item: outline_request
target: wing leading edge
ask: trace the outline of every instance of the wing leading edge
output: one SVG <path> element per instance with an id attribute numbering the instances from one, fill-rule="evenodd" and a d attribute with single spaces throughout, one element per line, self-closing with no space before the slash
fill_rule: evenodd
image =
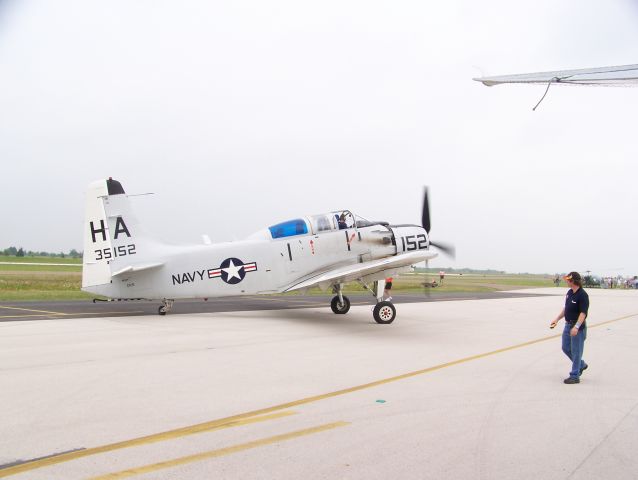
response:
<path id="1" fill-rule="evenodd" d="M 638 64 L 629 65 L 567 70 L 532 73 L 486 77 L 474 78 L 473 80 L 480 82 L 487 86 L 491 86 L 510 83 L 537 84 L 560 83 L 566 84 L 589 85 L 616 86 L 638 86 Z"/>
<path id="2" fill-rule="evenodd" d="M 404 268 L 419 262 L 431 259 L 437 256 L 437 253 L 429 251 L 417 251 L 382 259 L 365 262 L 336 268 L 328 271 L 320 272 L 309 278 L 293 284 L 283 291 L 290 291 L 297 290 L 323 284 L 327 285 L 339 283 L 345 283 L 378 274 L 380 278 L 383 278 L 383 272 Z"/>

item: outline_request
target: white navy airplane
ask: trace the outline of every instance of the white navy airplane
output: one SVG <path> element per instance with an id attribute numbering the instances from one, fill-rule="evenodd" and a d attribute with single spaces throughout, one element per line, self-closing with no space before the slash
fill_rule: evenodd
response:
<path id="1" fill-rule="evenodd" d="M 386 222 L 370 222 L 346 210 L 298 218 L 278 223 L 258 231 L 244 240 L 213 244 L 209 242 L 199 245 L 169 245 L 152 238 L 132 213 L 129 199 L 120 182 L 110 178 L 93 182 L 89 185 L 86 198 L 82 290 L 113 299 L 161 299 L 159 314 L 163 315 L 170 311 L 176 299 L 205 299 L 217 297 L 279 293 L 305 289 L 315 286 L 325 289 L 331 288 L 335 294 L 330 306 L 335 314 L 346 314 L 351 303 L 341 290 L 345 282 L 357 281 L 371 292 L 377 301 L 372 314 L 376 322 L 386 324 L 395 320 L 396 310 L 391 302 L 383 300 L 384 278 L 410 269 L 411 265 L 437 257 L 431 245 L 449 253 L 452 248 L 431 242 L 429 236 L 430 220 L 427 190 L 424 196 L 422 225 L 391 225 Z"/>

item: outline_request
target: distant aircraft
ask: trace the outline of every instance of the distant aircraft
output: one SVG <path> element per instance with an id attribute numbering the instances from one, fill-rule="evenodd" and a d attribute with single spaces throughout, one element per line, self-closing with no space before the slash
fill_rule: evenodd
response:
<path id="1" fill-rule="evenodd" d="M 347 314 L 351 302 L 342 292 L 343 283 L 357 281 L 374 295 L 377 301 L 373 314 L 375 322 L 389 324 L 395 319 L 396 309 L 390 301 L 383 301 L 384 279 L 410 269 L 411 265 L 434 258 L 438 255 L 429 247 L 434 246 L 446 253 L 452 253 L 452 247 L 429 241 L 430 217 L 427 190 L 424 195 L 421 225 L 391 225 L 386 222 L 372 222 L 343 210 L 288 220 L 260 230 L 242 241 L 211 244 L 208 239 L 204 244 L 177 246 L 161 243 L 150 236 L 131 212 L 130 202 L 120 182 L 110 178 L 90 183 L 86 197 L 82 290 L 114 299 L 160 299 L 159 315 L 163 315 L 171 310 L 174 300 L 288 292 L 318 286 L 324 289 L 332 288 L 335 295 L 331 302 L 332 311 L 337 314 Z"/>
<path id="2" fill-rule="evenodd" d="M 533 109 L 534 111 L 545 97 L 549 88 L 552 84 L 573 85 L 608 86 L 638 86 L 638 64 L 630 65 L 554 71 L 473 78 L 473 80 L 480 82 L 487 86 L 516 83 L 521 84 L 546 84 L 547 88 L 544 95 Z"/>

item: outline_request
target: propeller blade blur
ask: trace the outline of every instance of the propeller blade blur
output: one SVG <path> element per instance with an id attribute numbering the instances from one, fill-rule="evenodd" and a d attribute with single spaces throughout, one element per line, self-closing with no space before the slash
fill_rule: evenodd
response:
<path id="1" fill-rule="evenodd" d="M 439 242 L 436 242 L 430 241 L 430 245 L 431 245 L 442 251 L 444 253 L 453 258 L 455 258 L 455 248 L 453 245 Z"/>
<path id="2" fill-rule="evenodd" d="M 429 207 L 428 192 L 427 186 L 424 190 L 424 195 L 422 213 L 422 225 L 425 230 L 429 233 L 431 228 L 431 223 Z"/>

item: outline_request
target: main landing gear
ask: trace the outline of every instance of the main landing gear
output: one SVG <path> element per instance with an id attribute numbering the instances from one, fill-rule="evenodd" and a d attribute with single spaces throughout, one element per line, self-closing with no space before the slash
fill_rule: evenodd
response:
<path id="1" fill-rule="evenodd" d="M 380 324 L 389 324 L 393 322 L 396 316 L 396 309 L 393 304 L 389 301 L 379 301 L 375 306 L 373 312 L 373 316 L 376 322 Z"/>
<path id="2" fill-rule="evenodd" d="M 331 303 L 331 307 L 332 311 L 336 314 L 345 314 L 349 311 L 350 307 L 350 301 L 347 297 L 342 294 L 341 285 L 334 286 L 334 293 L 338 294 L 332 299 Z"/>
<path id="3" fill-rule="evenodd" d="M 384 295 L 386 281 L 382 279 L 374 282 L 374 288 L 370 289 L 366 284 L 364 287 L 369 289 L 376 298 L 377 302 L 373 310 L 373 316 L 376 322 L 380 324 L 389 324 L 393 322 L 396 316 L 396 309 L 390 301 L 391 297 L 385 300 Z"/>
<path id="4" fill-rule="evenodd" d="M 374 286 L 374 291 L 366 285 L 362 283 L 365 288 L 372 292 L 377 300 L 377 302 L 373 310 L 373 317 L 376 322 L 380 324 L 389 324 L 393 322 L 396 317 L 396 308 L 391 302 L 383 299 L 384 281 L 377 281 Z M 350 308 L 350 300 L 342 294 L 341 285 L 334 286 L 334 291 L 337 295 L 331 300 L 331 309 L 336 314 L 344 314 L 348 312 Z"/>
<path id="5" fill-rule="evenodd" d="M 162 302 L 162 306 L 159 307 L 158 311 L 159 315 L 165 315 L 169 312 L 171 311 L 174 301 L 175 300 L 169 299 L 163 299 Z"/>

